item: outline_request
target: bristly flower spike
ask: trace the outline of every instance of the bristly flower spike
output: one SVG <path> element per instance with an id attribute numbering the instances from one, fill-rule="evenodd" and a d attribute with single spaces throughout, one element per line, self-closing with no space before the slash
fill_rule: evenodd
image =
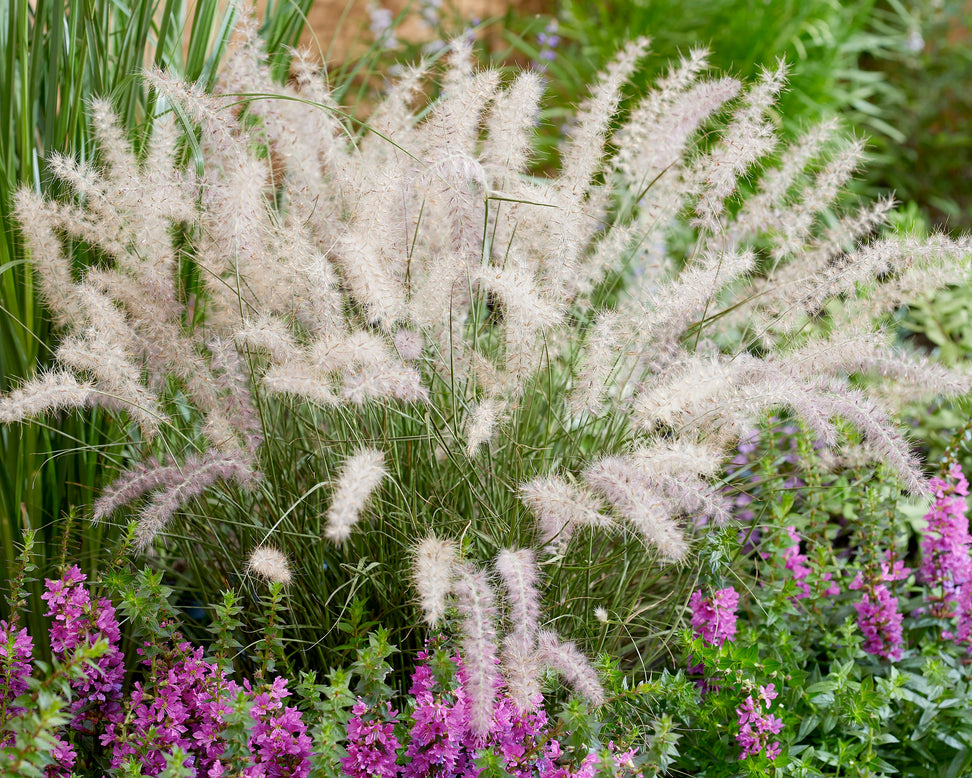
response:
<path id="1" fill-rule="evenodd" d="M 450 592 L 452 588 L 455 568 L 457 561 L 457 548 L 455 542 L 430 535 L 420 541 L 414 552 L 413 569 L 413 580 L 425 620 L 430 626 L 434 626 L 444 617 Z"/>
<path id="2" fill-rule="evenodd" d="M 347 540 L 354 526 L 358 521 L 370 497 L 387 474 L 383 453 L 375 449 L 365 448 L 350 457 L 343 465 L 330 508 L 327 513 L 327 524 L 324 535 L 334 543 L 341 544 Z"/>

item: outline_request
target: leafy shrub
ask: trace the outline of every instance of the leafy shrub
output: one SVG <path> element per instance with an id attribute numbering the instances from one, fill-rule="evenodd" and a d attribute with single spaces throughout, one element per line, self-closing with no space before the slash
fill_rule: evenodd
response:
<path id="1" fill-rule="evenodd" d="M 967 483 L 957 464 L 932 481 L 935 496 L 932 505 L 903 503 L 896 491 L 873 481 L 871 471 L 847 466 L 854 456 L 849 452 L 833 473 L 801 436 L 778 431 L 772 436 L 760 436 L 739 476 L 750 478 L 775 470 L 777 458 L 797 442 L 807 486 L 781 495 L 772 482 L 756 480 L 753 491 L 779 495 L 765 504 L 757 492 L 754 503 L 768 507 L 761 517 L 750 517 L 750 531 L 727 531 L 725 540 L 735 561 L 705 577 L 693 600 L 687 677 L 697 681 L 697 697 L 660 707 L 685 727 L 676 766 L 695 775 L 765 774 L 773 768 L 797 775 L 958 776 L 969 771 L 972 736 L 966 699 L 972 676 L 969 663 L 972 580 L 972 539 L 968 531 Z"/>
<path id="2" fill-rule="evenodd" d="M 922 212 L 936 228 L 949 230 L 952 234 L 969 229 L 972 200 L 965 171 L 972 151 L 972 136 L 964 119 L 972 105 L 972 55 L 968 46 L 972 30 L 967 5 L 958 0 L 916 3 L 907 8 L 911 29 L 907 44 L 890 61 L 868 58 L 863 64 L 881 76 L 889 88 L 881 102 L 897 118 L 886 131 L 874 134 L 874 157 L 866 178 L 872 186 L 893 190 L 901 200 L 918 202 Z"/>

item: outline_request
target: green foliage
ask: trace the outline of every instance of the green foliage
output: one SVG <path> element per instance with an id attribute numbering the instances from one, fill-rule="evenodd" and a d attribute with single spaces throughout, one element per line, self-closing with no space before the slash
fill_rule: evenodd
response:
<path id="1" fill-rule="evenodd" d="M 673 58 L 695 46 L 709 46 L 714 68 L 750 80 L 764 67 L 772 67 L 782 57 L 792 68 L 787 90 L 780 99 L 779 119 L 791 134 L 834 112 L 850 118 L 862 132 L 880 132 L 892 118 L 879 107 L 888 88 L 886 74 L 866 69 L 860 59 L 862 51 L 881 62 L 902 46 L 907 34 L 906 20 L 877 9 L 874 0 L 839 3 L 828 0 L 782 0 L 766 3 L 747 0 L 662 0 L 598 0 L 594 2 L 560 2 L 560 32 L 564 41 L 548 69 L 560 92 L 548 115 L 555 132 L 565 107 L 582 99 L 585 86 L 614 53 L 620 43 L 642 34 L 650 37 L 652 55 L 642 68 L 636 90 L 657 80 Z M 511 43 L 535 60 L 539 52 L 534 39 L 547 21 L 538 19 Z M 881 15 L 883 23 L 875 23 L 875 15 Z"/>
<path id="2" fill-rule="evenodd" d="M 972 196 L 967 173 L 972 160 L 972 133 L 965 118 L 972 109 L 972 21 L 967 4 L 961 0 L 922 0 L 911 3 L 888 2 L 888 6 L 907 18 L 910 31 L 906 44 L 892 60 L 870 59 L 863 64 L 882 76 L 888 86 L 879 108 L 894 117 L 891 128 L 872 134 L 873 158 L 866 179 L 874 187 L 894 191 L 899 200 L 919 202 L 922 212 L 937 229 L 944 229 L 956 234 L 972 227 Z"/>
<path id="3" fill-rule="evenodd" d="M 315 775 L 337 778 L 342 775 L 339 759 L 347 755 L 342 746 L 346 735 L 347 725 L 352 716 L 351 709 L 357 699 L 350 689 L 354 676 L 346 669 L 333 669 L 327 674 L 327 684 L 318 684 L 316 673 L 302 673 L 295 690 L 300 702 L 300 706 L 309 722 L 309 731 L 314 743 L 312 766 Z"/>
<path id="4" fill-rule="evenodd" d="M 781 101 L 780 120 L 791 133 L 834 111 L 869 140 L 869 163 L 864 177 L 870 192 L 894 192 L 900 200 L 917 202 L 924 215 L 954 234 L 969 228 L 971 198 L 967 178 L 972 138 L 963 119 L 972 104 L 971 22 L 965 0 L 901 2 L 897 0 L 811 1 L 694 0 L 690 2 L 633 0 L 599 0 L 593 3 L 567 0 L 560 4 L 562 52 L 548 68 L 556 83 L 564 85 L 556 103 L 547 112 L 554 128 L 567 106 L 582 98 L 583 87 L 623 41 L 637 35 L 650 35 L 656 56 L 644 69 L 649 83 L 672 56 L 695 45 L 710 45 L 715 66 L 747 78 L 784 56 L 793 68 L 788 91 Z M 547 20 L 532 20 L 511 40 L 513 47 L 535 60 L 540 50 L 534 39 Z"/>
<path id="5" fill-rule="evenodd" d="M 235 593 L 227 589 L 223 594 L 222 602 L 214 605 L 213 623 L 209 626 L 209 631 L 214 635 L 212 652 L 219 662 L 220 666 L 227 671 L 231 670 L 236 657 L 241 651 L 243 647 L 237 636 L 239 628 L 244 624 L 238 618 L 241 614 L 242 608 Z"/>
<path id="6" fill-rule="evenodd" d="M 263 605 L 259 622 L 261 635 L 258 643 L 257 654 L 259 658 L 255 676 L 259 681 L 268 677 L 276 671 L 278 664 L 284 662 L 284 646 L 281 637 L 281 626 L 279 622 L 282 614 L 282 602 L 284 598 L 283 585 L 279 582 L 274 582 L 269 585 L 269 590 L 263 598 Z M 221 625 L 220 630 L 225 631 L 226 627 Z"/>

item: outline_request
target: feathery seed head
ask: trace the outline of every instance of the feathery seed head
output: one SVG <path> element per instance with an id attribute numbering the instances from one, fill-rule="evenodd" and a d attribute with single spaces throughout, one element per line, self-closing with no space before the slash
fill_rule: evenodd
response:
<path id="1" fill-rule="evenodd" d="M 471 711 L 471 728 L 476 735 L 485 735 L 491 726 L 498 675 L 496 658 L 497 644 L 495 596 L 487 574 L 468 565 L 460 571 L 453 589 L 457 606 L 462 616 L 463 650 L 462 654 L 468 677 L 467 689 L 470 695 Z"/>
<path id="2" fill-rule="evenodd" d="M 418 359 L 422 354 L 424 347 L 424 340 L 422 334 L 415 330 L 404 328 L 396 331 L 394 338 L 395 345 L 402 360 L 407 361 L 412 361 Z"/>
<path id="3" fill-rule="evenodd" d="M 598 461 L 584 472 L 584 478 L 587 484 L 601 493 L 612 504 L 619 514 L 626 518 L 643 537 L 656 548 L 663 558 L 674 563 L 684 560 L 688 552 L 688 544 L 681 529 L 671 515 L 672 510 L 668 502 L 639 471 L 619 457 L 608 457 Z"/>
<path id="4" fill-rule="evenodd" d="M 612 525 L 612 519 L 605 514 L 603 505 L 590 491 L 578 485 L 573 484 L 558 476 L 548 476 L 534 479 L 520 486 L 520 498 L 537 518 L 541 541 L 545 544 L 552 544 L 560 548 L 565 547 L 576 528 L 584 526 L 606 528 Z"/>
<path id="5" fill-rule="evenodd" d="M 288 559 L 282 552 L 275 548 L 266 546 L 261 546 L 252 550 L 247 563 L 247 572 L 254 574 L 271 583 L 280 583 L 286 586 L 292 581 L 292 575 Z"/>
<path id="6" fill-rule="evenodd" d="M 383 453 L 375 449 L 364 448 L 346 460 L 342 467 L 334 493 L 331 506 L 327 513 L 327 526 L 325 530 L 325 536 L 334 543 L 340 544 L 347 540 L 354 525 L 358 522 L 367 502 L 387 473 Z"/>
<path id="7" fill-rule="evenodd" d="M 599 706 L 607 700 L 597 673 L 588 660 L 573 642 L 562 642 L 556 632 L 543 630 L 538 633 L 538 655 L 542 664 L 555 670 L 564 677 L 577 693 L 593 705 Z"/>
<path id="8" fill-rule="evenodd" d="M 64 371 L 51 371 L 42 374 L 27 382 L 19 388 L 0 398 L 0 424 L 26 420 L 33 417 L 67 408 L 80 408 L 88 404 L 92 399 L 95 387 L 89 382 L 79 382 L 72 373 Z"/>
<path id="9" fill-rule="evenodd" d="M 451 590 L 457 559 L 457 547 L 454 541 L 429 535 L 419 542 L 414 551 L 412 570 L 413 582 L 418 593 L 420 605 L 426 621 L 430 626 L 434 626 L 444 617 L 447 605 L 447 597 Z"/>
<path id="10" fill-rule="evenodd" d="M 530 549 L 502 549 L 495 561 L 495 568 L 503 583 L 511 611 L 511 621 L 515 632 L 521 631 L 529 635 L 531 640 L 538 627 L 540 612 L 539 593 L 537 587 L 538 579 L 535 556 Z"/>

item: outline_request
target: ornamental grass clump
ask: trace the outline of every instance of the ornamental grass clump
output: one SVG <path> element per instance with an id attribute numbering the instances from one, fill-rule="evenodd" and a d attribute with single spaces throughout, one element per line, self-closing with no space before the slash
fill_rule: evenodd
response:
<path id="1" fill-rule="evenodd" d="M 891 203 L 857 204 L 838 196 L 861 158 L 861 142 L 840 140 L 829 123 L 786 145 L 776 135 L 772 108 L 787 79 L 783 63 L 750 84 L 708 72 L 706 52 L 694 49 L 622 114 L 624 87 L 649 49 L 647 39 L 628 44 L 592 87 L 559 147 L 559 168 L 540 175 L 529 167 L 544 90 L 539 74 L 476 68 L 469 39 L 455 40 L 441 63 L 418 63 L 393 79 L 364 123 L 341 110 L 324 75 L 304 55 L 295 55 L 287 84 L 275 83 L 251 21 L 245 22 L 213 94 L 159 70 L 147 74 L 159 107 L 144 155 L 133 154 L 107 101 L 90 107 L 100 164 L 53 156 L 49 169 L 74 195 L 56 202 L 21 189 L 16 209 L 50 314 L 63 329 L 53 370 L 0 399 L 0 419 L 9 422 L 97 404 L 129 420 L 126 468 L 95 502 L 94 520 L 136 519 L 138 546 L 188 570 L 188 586 L 214 597 L 272 549 L 288 562 L 289 633 L 306 659 L 340 641 L 331 628 L 352 597 L 368 597 L 373 616 L 393 629 L 413 624 L 409 575 L 423 588 L 419 598 L 431 623 L 459 610 L 477 727 L 486 727 L 494 656 L 523 670 L 540 657 L 597 697 L 572 638 L 583 637 L 595 605 L 620 613 L 603 647 L 629 657 L 655 657 L 688 600 L 699 539 L 732 515 L 718 482 L 723 463 L 758 413 L 783 407 L 827 446 L 854 437 L 911 493 L 927 489 L 920 465 L 890 413 L 900 397 L 965 394 L 969 378 L 888 345 L 886 318 L 911 297 L 966 276 L 969 240 L 876 237 Z M 563 642 L 522 595 L 541 581 Z M 80 273 L 70 260 L 74 240 L 92 246 L 103 259 Z M 497 566 L 507 596 L 497 606 L 490 574 L 478 565 L 501 551 Z"/>

